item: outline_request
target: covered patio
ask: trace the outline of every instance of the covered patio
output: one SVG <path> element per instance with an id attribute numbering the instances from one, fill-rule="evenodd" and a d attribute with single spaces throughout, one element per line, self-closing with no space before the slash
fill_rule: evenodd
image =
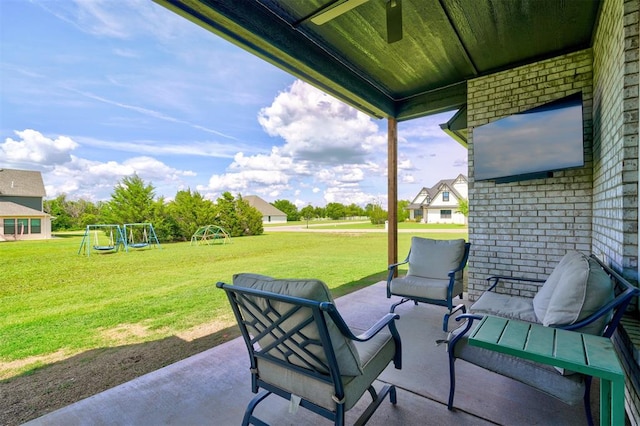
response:
<path id="1" fill-rule="evenodd" d="M 395 384 L 398 389 L 398 402 L 395 407 L 385 400 L 370 420 L 369 425 L 440 425 L 541 424 L 566 425 L 587 424 L 583 405 L 569 406 L 526 386 L 462 361 L 457 362 L 457 388 L 453 412 L 447 409 L 449 385 L 447 352 L 444 345 L 436 346 L 436 340 L 447 337 L 440 327 L 444 308 L 431 305 L 406 304 L 396 310 L 400 315 L 398 327 L 403 343 L 403 369 L 398 371 L 390 365 L 375 384 L 378 389 L 385 383 Z M 244 343 L 240 337 L 231 341 L 31 421 L 27 425 L 169 425 L 240 425 L 247 404 L 254 395 L 250 390 L 249 360 Z M 385 298 L 385 283 L 381 282 L 335 300 L 339 309 L 351 327 L 366 329 L 387 312 L 392 300 Z M 256 411 L 257 416 L 273 425 L 327 425 L 329 421 L 303 408 L 294 414 L 288 413 L 288 402 L 272 394 Z M 369 395 L 365 394 L 358 404 L 347 413 L 346 424 L 352 424 L 369 402 Z M 599 417 L 597 380 L 592 388 L 592 408 L 596 423 Z"/>
<path id="2" fill-rule="evenodd" d="M 472 244 L 468 267 L 468 297 L 473 301 L 486 286 L 485 277 L 491 273 L 545 277 L 565 252 L 572 249 L 597 255 L 631 281 L 638 281 L 638 209 L 639 28 L 639 0 L 539 1 L 418 0 L 386 1 L 337 0 L 283 1 L 267 0 L 155 0 L 170 9 L 373 117 L 388 119 L 388 264 L 397 262 L 398 122 L 445 111 L 462 110 L 445 129 L 469 149 L 469 239 Z M 397 408 L 385 403 L 371 420 L 371 424 L 580 424 L 585 418 L 581 405 L 571 408 L 526 387 L 459 361 L 456 411 L 447 411 L 448 367 L 445 349 L 434 344 L 444 336 L 439 327 L 442 308 L 402 306 L 398 326 L 404 342 L 405 363 L 401 372 L 388 368 L 380 378 L 400 387 Z M 251 393 L 245 350 L 238 339 L 32 421 L 36 424 L 238 424 Z M 473 132 L 475 127 L 578 93 L 582 96 L 584 141 L 584 167 L 558 171 L 531 180 L 502 183 L 475 180 Z M 389 309 L 381 283 L 339 299 L 339 305 L 350 324 L 364 328 Z M 639 349 L 616 343 L 627 377 L 625 403 L 630 422 L 640 423 L 639 374 Z M 288 414 L 286 402 L 275 401 L 258 414 L 275 424 L 324 424 L 323 420 L 301 409 L 295 416 Z M 533 297 L 538 286 L 509 288 L 512 295 Z M 402 7 L 400 23 L 396 17 L 387 22 L 387 8 Z M 640 318 L 636 308 L 629 322 L 637 325 Z"/>
<path id="3" fill-rule="evenodd" d="M 388 120 L 388 265 L 397 262 L 398 122 L 446 111 L 459 111 L 442 128 L 468 149 L 469 182 L 468 219 L 471 250 L 468 265 L 468 298 L 474 301 L 486 287 L 485 277 L 492 274 L 545 278 L 566 251 L 573 250 L 595 255 L 631 282 L 638 282 L 639 252 L 638 233 L 640 77 L 639 30 L 640 2 L 636 0 L 534 1 L 496 0 L 320 0 L 298 1 L 276 0 L 154 0 L 174 12 L 373 117 Z M 476 179 L 476 168 L 482 165 L 475 154 L 474 130 L 478 127 L 572 96 L 581 97 L 583 149 L 582 165 L 506 181 Z M 625 408 L 631 423 L 640 423 L 640 342 L 613 337 L 626 374 Z M 508 295 L 534 297 L 538 285 L 509 287 Z M 638 329 L 640 311 L 637 302 L 621 328 Z M 476 390 L 462 404 L 487 391 L 481 380 Z M 425 374 L 421 380 L 431 383 L 444 375 Z M 478 402 L 478 416 L 493 405 Z M 504 410 L 517 415 L 523 406 Z M 541 417 L 526 423 L 545 423 Z M 520 160 L 537 157 L 520 154 Z M 519 392 L 509 392 L 510 397 L 519 397 Z"/>

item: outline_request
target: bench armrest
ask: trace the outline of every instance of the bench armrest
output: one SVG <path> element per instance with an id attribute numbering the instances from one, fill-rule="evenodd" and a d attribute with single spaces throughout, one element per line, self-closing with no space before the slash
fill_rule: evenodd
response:
<path id="1" fill-rule="evenodd" d="M 530 278 L 522 277 L 516 277 L 500 275 L 495 275 L 487 278 L 486 279 L 490 286 L 486 291 L 492 291 L 499 284 L 501 280 L 504 281 L 530 282 L 543 283 L 547 280 L 541 279 Z"/>

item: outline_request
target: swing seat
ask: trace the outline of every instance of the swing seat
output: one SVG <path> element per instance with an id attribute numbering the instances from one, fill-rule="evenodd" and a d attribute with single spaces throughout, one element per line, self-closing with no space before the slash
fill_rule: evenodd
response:
<path id="1" fill-rule="evenodd" d="M 143 248 L 148 246 L 150 244 L 146 243 L 131 243 L 127 245 L 131 248 Z"/>
<path id="2" fill-rule="evenodd" d="M 101 246 L 95 245 L 93 246 L 94 250 L 101 251 L 108 251 L 113 250 L 116 248 L 113 246 Z"/>

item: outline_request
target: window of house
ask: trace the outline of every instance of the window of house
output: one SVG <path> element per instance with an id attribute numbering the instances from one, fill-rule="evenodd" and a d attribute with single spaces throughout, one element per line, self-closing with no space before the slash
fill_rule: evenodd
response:
<path id="1" fill-rule="evenodd" d="M 32 218 L 30 222 L 30 229 L 32 234 L 40 234 L 41 232 L 41 219 L 36 219 Z"/>
<path id="2" fill-rule="evenodd" d="M 7 235 L 11 235 L 15 234 L 15 219 L 11 218 L 11 219 L 4 218 L 4 234 Z"/>
<path id="3" fill-rule="evenodd" d="M 29 219 L 23 218 L 21 219 L 17 219 L 17 230 L 18 234 L 29 234 Z"/>
<path id="4" fill-rule="evenodd" d="M 443 219 L 451 219 L 452 217 L 452 210 L 440 210 L 440 218 Z"/>
<path id="5" fill-rule="evenodd" d="M 448 202 L 449 200 L 449 192 L 447 191 L 445 191 L 442 193 L 443 201 Z"/>

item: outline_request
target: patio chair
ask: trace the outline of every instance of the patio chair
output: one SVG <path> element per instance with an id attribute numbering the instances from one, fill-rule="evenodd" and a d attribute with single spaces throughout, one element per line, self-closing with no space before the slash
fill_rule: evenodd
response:
<path id="1" fill-rule="evenodd" d="M 397 306 L 411 300 L 416 306 L 419 302 L 443 306 L 447 307 L 448 311 L 443 317 L 443 330 L 447 332 L 449 317 L 457 311 L 466 312 L 466 306 L 461 303 L 454 307 L 453 300 L 457 295 L 462 300 L 463 286 L 463 272 L 469 255 L 470 243 L 466 243 L 464 239 L 448 240 L 437 240 L 418 237 L 412 237 L 410 250 L 406 259 L 402 262 L 390 265 L 387 280 L 387 298 L 394 296 L 401 296 L 401 300 L 391 306 L 390 313 L 394 312 Z M 398 266 L 408 263 L 408 271 L 405 277 L 394 278 Z"/>
<path id="2" fill-rule="evenodd" d="M 611 338 L 632 298 L 640 294 L 639 290 L 593 255 L 588 256 L 576 251 L 570 251 L 561 260 L 546 280 L 515 277 L 494 276 L 487 279 L 491 285 L 469 309 L 470 313 L 461 315 L 455 320 L 466 319 L 466 324 L 450 333 L 448 340 L 448 348 L 450 371 L 450 388 L 448 408 L 452 410 L 456 383 L 455 370 L 455 360 L 460 359 L 528 385 L 571 405 L 583 402 L 588 423 L 593 424 L 590 400 L 590 388 L 592 377 L 476 347 L 468 344 L 468 335 L 475 320 L 479 320 L 485 315 L 490 315 Z M 534 298 L 513 296 L 497 291 L 504 282 L 521 283 L 544 283 Z"/>
<path id="3" fill-rule="evenodd" d="M 401 369 L 401 341 L 395 325 L 397 315 L 387 314 L 365 332 L 356 336 L 351 331 L 335 307 L 328 289 L 321 280 L 276 279 L 254 274 L 236 274 L 231 285 L 218 282 L 217 287 L 225 290 L 250 355 L 250 369 L 252 381 L 252 392 L 258 394 L 247 406 L 242 424 L 265 425 L 263 421 L 253 415 L 254 410 L 260 402 L 273 393 L 290 401 L 290 411 L 295 412 L 299 405 L 333 421 L 337 425 L 344 424 L 345 412 L 354 406 L 367 390 L 373 399 L 355 424 L 365 424 L 388 393 L 392 404 L 396 404 L 396 390 L 394 385 L 385 385 L 378 394 L 372 383 L 392 360 L 397 369 Z"/>

